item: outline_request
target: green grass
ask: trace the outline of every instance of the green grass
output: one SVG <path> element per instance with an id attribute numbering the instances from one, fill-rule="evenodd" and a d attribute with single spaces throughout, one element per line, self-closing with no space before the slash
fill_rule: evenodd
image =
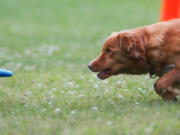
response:
<path id="1" fill-rule="evenodd" d="M 147 25 L 158 21 L 160 6 L 160 2 L 156 0 L 93 0 L 1 0 L 0 5 L 0 67 L 14 71 L 14 77 L 10 78 L 0 78 L 0 134 L 5 135 L 103 135 L 176 135 L 180 134 L 180 116 L 179 103 L 163 102 L 159 96 L 154 91 L 152 86 L 154 81 L 147 76 L 133 76 L 121 75 L 111 78 L 106 81 L 102 81 L 96 78 L 95 74 L 90 72 L 87 68 L 87 64 L 100 53 L 102 44 L 104 40 L 111 32 Z"/>

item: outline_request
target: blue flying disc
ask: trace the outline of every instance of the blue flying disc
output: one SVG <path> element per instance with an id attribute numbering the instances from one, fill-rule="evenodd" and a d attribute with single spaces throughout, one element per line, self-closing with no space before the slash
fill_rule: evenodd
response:
<path id="1" fill-rule="evenodd" d="M 0 77 L 9 77 L 13 76 L 13 72 L 7 70 L 1 69 L 0 70 Z"/>

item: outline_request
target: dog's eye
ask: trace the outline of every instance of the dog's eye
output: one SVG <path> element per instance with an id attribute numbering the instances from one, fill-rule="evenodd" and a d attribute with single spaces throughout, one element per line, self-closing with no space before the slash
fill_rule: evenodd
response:
<path id="1" fill-rule="evenodd" d="M 111 49 L 107 48 L 105 51 L 108 53 L 112 52 L 111 51 Z"/>

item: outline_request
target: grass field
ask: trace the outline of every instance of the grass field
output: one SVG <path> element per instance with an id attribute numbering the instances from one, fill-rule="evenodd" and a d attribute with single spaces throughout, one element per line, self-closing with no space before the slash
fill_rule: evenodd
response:
<path id="1" fill-rule="evenodd" d="M 81 0 L 1 0 L 0 5 L 0 67 L 14 71 L 14 77 L 10 78 L 0 78 L 0 134 L 3 135 L 99 135 L 180 135 L 180 102 L 175 103 L 169 102 L 163 102 L 160 97 L 156 95 L 152 87 L 155 80 L 150 79 L 148 75 L 142 76 L 136 76 L 120 75 L 104 81 L 97 79 L 95 74 L 90 72 L 87 68 L 87 64 L 100 53 L 102 44 L 105 38 L 112 32 L 141 26 L 157 22 L 159 17 L 160 1 L 154 0 Z"/>

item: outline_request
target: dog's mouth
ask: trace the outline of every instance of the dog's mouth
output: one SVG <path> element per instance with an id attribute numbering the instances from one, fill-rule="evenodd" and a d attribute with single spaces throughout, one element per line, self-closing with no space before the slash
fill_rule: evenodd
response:
<path id="1" fill-rule="evenodd" d="M 111 69 L 110 68 L 106 68 L 106 69 L 101 71 L 97 74 L 98 78 L 103 79 L 101 80 L 108 78 L 110 75 L 111 77 Z"/>

